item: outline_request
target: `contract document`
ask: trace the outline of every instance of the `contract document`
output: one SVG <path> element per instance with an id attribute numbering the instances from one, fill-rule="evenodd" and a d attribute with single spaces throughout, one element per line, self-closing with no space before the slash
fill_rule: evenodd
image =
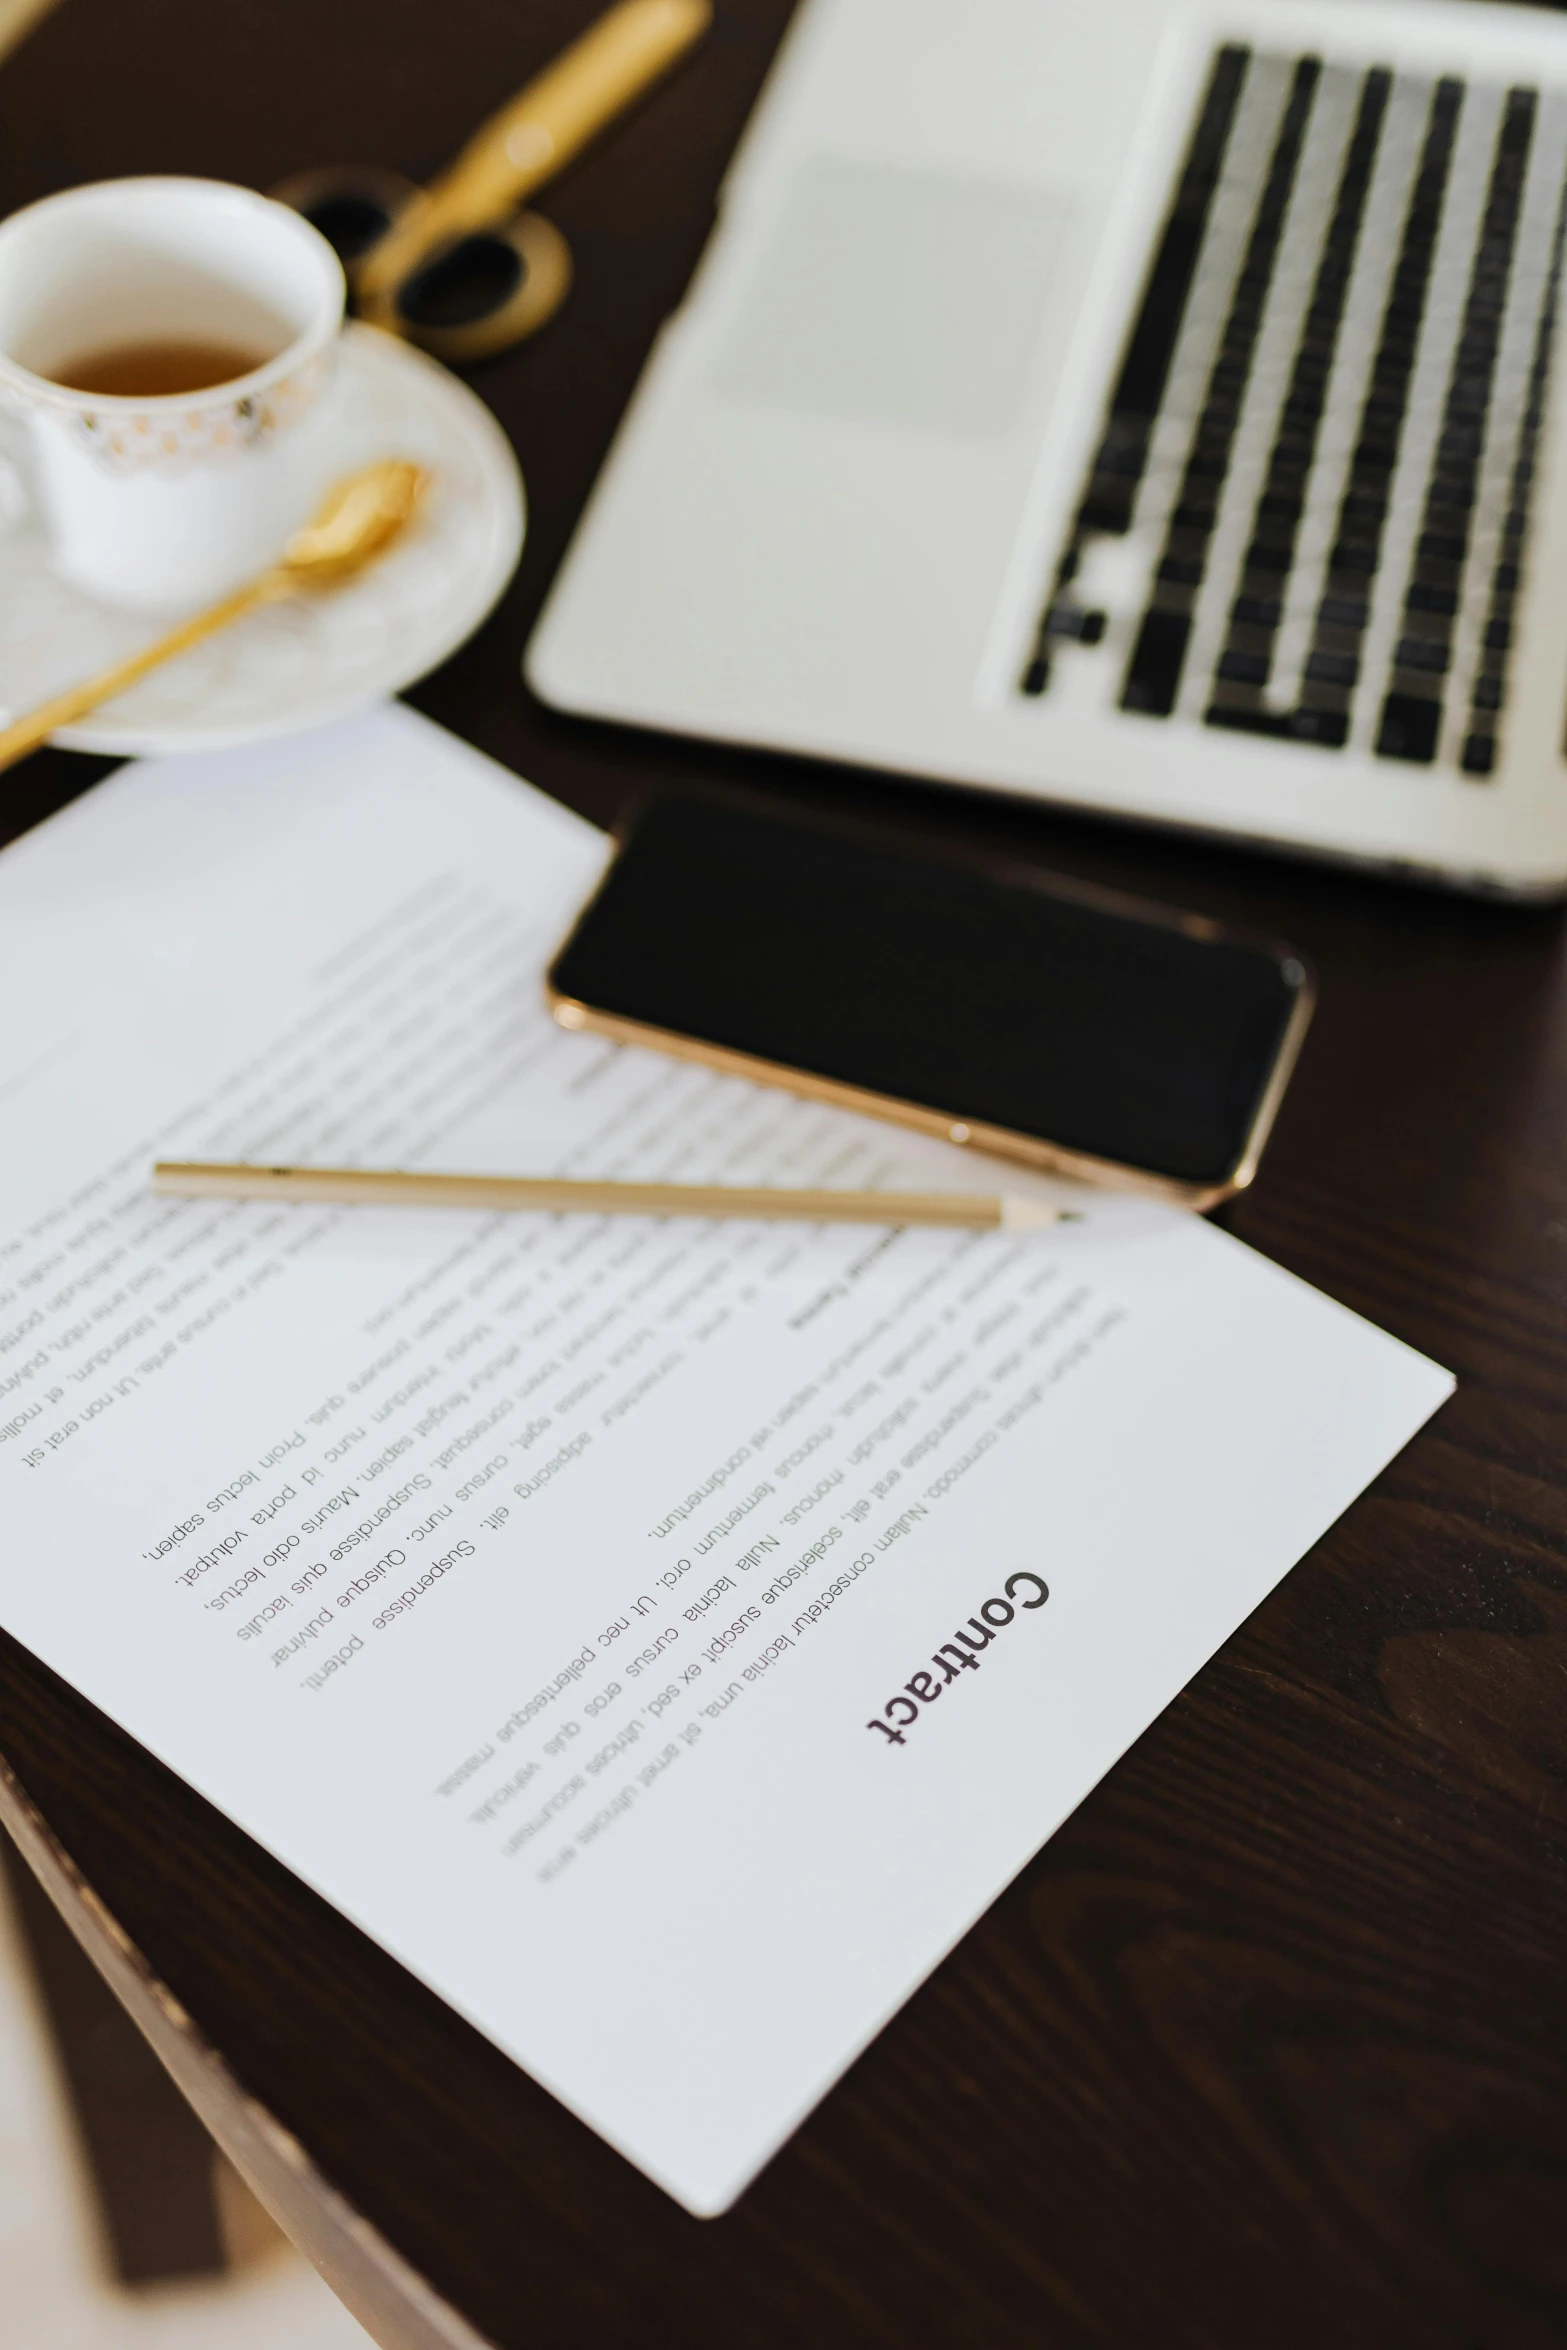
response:
<path id="1" fill-rule="evenodd" d="M 1079 1219 L 1026 1235 L 160 1199 L 147 1186 L 155 1156 L 694 1180 L 996 1189 L 996 1165 L 855 1116 L 553 1026 L 541 970 L 608 853 L 598 832 L 411 713 L 389 708 L 294 742 L 131 765 L 0 858 L 0 1620 L 698 2215 L 720 2212 L 1086 1792 L 1450 1392 L 1448 1375 L 1190 1214 L 1061 1186 Z"/>

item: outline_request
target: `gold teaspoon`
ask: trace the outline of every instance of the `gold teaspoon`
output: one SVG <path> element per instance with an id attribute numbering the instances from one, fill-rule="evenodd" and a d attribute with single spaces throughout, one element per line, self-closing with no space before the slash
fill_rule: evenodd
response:
<path id="1" fill-rule="evenodd" d="M 430 481 L 426 470 L 407 460 L 384 460 L 336 483 L 311 522 L 291 536 L 279 561 L 252 582 L 88 682 L 64 692 L 0 732 L 0 768 L 7 767 L 41 745 L 53 733 L 118 695 L 146 674 L 260 606 L 342 585 L 372 563 L 397 539 L 413 515 Z"/>

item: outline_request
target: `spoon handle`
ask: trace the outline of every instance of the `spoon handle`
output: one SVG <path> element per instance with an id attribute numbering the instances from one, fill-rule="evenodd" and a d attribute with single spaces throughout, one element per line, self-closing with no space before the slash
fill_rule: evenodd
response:
<path id="1" fill-rule="evenodd" d="M 174 628 L 155 641 L 86 682 L 57 695 L 0 732 L 0 770 L 10 766 L 41 745 L 56 731 L 110 700 L 158 666 L 223 629 L 258 604 L 273 599 L 275 574 L 267 574 Z"/>

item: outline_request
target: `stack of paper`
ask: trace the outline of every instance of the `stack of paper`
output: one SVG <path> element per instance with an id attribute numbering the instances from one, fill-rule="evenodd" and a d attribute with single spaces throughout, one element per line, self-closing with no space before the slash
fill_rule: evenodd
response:
<path id="1" fill-rule="evenodd" d="M 386 710 L 296 743 L 133 766 L 0 858 L 0 1532 L 0 1621 L 289 1864 L 696 2213 L 723 2210 L 858 2051 L 1105 1770 L 1450 1391 L 1447 1375 L 1193 1217 L 1132 1200 L 1080 1194 L 1084 1220 L 1026 1237 L 160 1200 L 146 1186 L 154 1155 L 743 1181 L 994 1185 L 994 1172 L 948 1146 L 551 1026 L 540 969 L 605 858 L 602 836 L 405 710 Z"/>

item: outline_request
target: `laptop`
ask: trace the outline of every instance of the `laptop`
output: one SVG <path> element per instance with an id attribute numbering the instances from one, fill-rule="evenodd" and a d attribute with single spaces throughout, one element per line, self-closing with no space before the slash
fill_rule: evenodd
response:
<path id="1" fill-rule="evenodd" d="M 1482 0 L 1234 0 L 805 0 L 723 188 L 717 229 L 685 303 L 664 329 L 526 656 L 532 686 L 559 709 L 946 780 L 1524 898 L 1567 890 L 1567 357 L 1558 346 L 1567 197 L 1567 21 Z"/>

